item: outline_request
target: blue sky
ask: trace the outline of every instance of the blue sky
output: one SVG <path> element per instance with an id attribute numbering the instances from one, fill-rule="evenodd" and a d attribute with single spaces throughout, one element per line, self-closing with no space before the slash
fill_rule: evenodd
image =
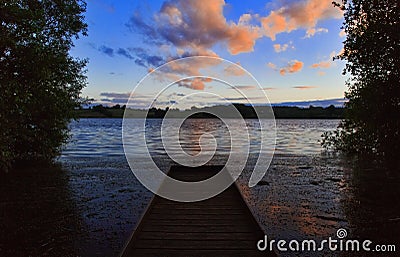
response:
<path id="1" fill-rule="evenodd" d="M 187 56 L 203 55 L 216 56 L 239 64 L 256 78 L 272 103 L 343 98 L 345 78 L 340 74 L 345 64 L 341 61 L 332 61 L 332 57 L 340 52 L 343 47 L 344 36 L 340 28 L 343 21 L 341 12 L 331 4 L 332 0 L 308 0 L 236 1 L 210 0 L 130 1 L 102 0 L 88 0 L 86 18 L 90 36 L 80 38 L 71 52 L 76 57 L 89 59 L 88 70 L 88 86 L 83 90 L 83 95 L 96 99 L 96 102 L 107 104 L 123 103 L 139 81 L 152 70 L 168 61 Z M 176 95 L 190 94 L 191 92 L 204 91 L 207 87 L 175 87 Z"/>

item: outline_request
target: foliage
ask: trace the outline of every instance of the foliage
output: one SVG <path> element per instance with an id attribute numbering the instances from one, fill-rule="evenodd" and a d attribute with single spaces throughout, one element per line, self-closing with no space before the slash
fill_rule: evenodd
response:
<path id="1" fill-rule="evenodd" d="M 273 106 L 272 108 L 274 112 L 275 118 L 280 119 L 338 119 L 343 118 L 344 108 L 340 107 L 336 107 L 332 105 L 328 107 L 316 107 L 310 106 L 307 108 L 292 107 L 278 106 Z"/>
<path id="2" fill-rule="evenodd" d="M 360 155 L 371 155 L 388 160 L 395 160 L 399 152 L 400 142 L 399 128 L 400 106 L 399 69 L 400 65 L 399 50 L 400 43 L 399 22 L 400 17 L 398 1 L 394 0 L 343 0 L 341 4 L 334 3 L 344 11 L 344 30 L 347 35 L 344 45 L 344 52 L 336 58 L 348 61 L 343 73 L 351 75 L 350 79 L 346 82 L 348 89 L 344 96 L 349 100 L 346 105 L 347 109 L 346 119 L 342 121 L 337 131 L 333 133 L 324 135 L 323 146 L 332 147 L 350 153 Z"/>
<path id="3" fill-rule="evenodd" d="M 74 114 L 73 108 L 80 106 L 80 92 L 86 83 L 85 70 L 86 60 L 81 60 L 71 57 L 69 52 L 73 45 L 73 40 L 78 38 L 81 34 L 86 35 L 87 26 L 84 22 L 83 14 L 87 5 L 81 0 L 6 0 L 0 2 L 0 93 L 0 127 L 0 169 L 5 170 L 20 160 L 41 160 L 50 161 L 58 154 L 61 146 L 68 139 L 68 124 Z"/>
<path id="4" fill-rule="evenodd" d="M 308 108 L 304 108 L 284 106 L 273 106 L 272 108 L 275 118 L 280 119 L 338 119 L 343 118 L 344 108 L 338 107 L 332 105 L 326 108 L 320 107 L 315 107 L 311 106 Z M 83 108 L 76 110 L 76 112 L 79 118 L 123 118 L 124 112 L 126 107 L 125 105 L 121 106 L 118 104 L 110 107 L 99 105 L 93 106 L 89 108 Z M 229 108 L 219 105 L 215 105 L 217 106 L 198 108 L 192 106 L 191 110 L 200 112 L 191 116 L 191 118 L 215 118 L 215 115 L 210 115 L 207 113 L 220 112 L 224 108 L 226 108 L 226 112 L 229 116 Z M 173 113 L 175 117 L 185 113 L 183 110 L 166 108 L 166 109 L 155 108 L 153 107 L 147 112 L 147 118 L 164 118 L 168 110 Z M 253 107 L 242 104 L 233 104 L 237 109 L 244 119 L 253 119 L 258 118 Z M 143 116 L 145 111 L 137 109 L 129 109 L 138 113 L 143 112 Z M 262 108 L 266 112 L 269 107 L 260 107 L 259 105 L 258 110 L 262 112 Z"/>

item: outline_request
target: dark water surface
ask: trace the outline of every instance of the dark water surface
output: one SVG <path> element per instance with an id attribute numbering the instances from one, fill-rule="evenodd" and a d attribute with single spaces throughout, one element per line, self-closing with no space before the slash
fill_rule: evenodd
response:
<path id="1" fill-rule="evenodd" d="M 80 119 L 80 121 L 71 123 L 72 135 L 71 143 L 67 145 L 62 154 L 62 158 L 74 157 L 115 156 L 124 155 L 121 142 L 122 132 L 122 119 Z M 276 120 L 276 146 L 275 153 L 280 154 L 313 154 L 320 153 L 322 149 L 318 141 L 321 139 L 321 134 L 326 131 L 331 131 L 337 127 L 339 120 L 321 120 L 315 119 L 309 120 L 290 119 L 286 120 Z M 213 134 L 218 139 L 219 153 L 229 154 L 231 137 L 243 138 L 243 135 L 235 134 L 235 126 L 229 135 L 222 121 L 214 119 L 190 119 L 185 122 L 181 128 L 180 133 L 180 143 L 184 149 L 190 152 L 196 151 L 196 144 L 192 143 L 199 138 L 205 132 Z M 146 132 L 148 149 L 153 154 L 163 155 L 164 153 L 161 142 L 161 137 L 159 131 L 162 121 L 161 119 L 149 119 L 146 125 Z M 257 120 L 249 119 L 245 121 L 249 131 L 251 143 L 255 148 L 261 143 L 258 139 L 260 127 Z M 139 138 L 145 136 L 145 130 L 142 125 L 142 121 L 138 119 L 130 119 L 132 129 L 131 133 L 133 137 Z M 171 136 L 167 133 L 176 133 L 174 127 L 178 125 L 178 120 L 175 122 L 170 122 L 166 128 L 166 137 Z M 263 120 L 264 126 L 268 128 L 272 125 L 270 120 Z M 136 153 L 141 154 L 146 149 L 138 148 Z M 237 122 L 238 126 L 241 124 Z M 209 149 L 202 149 L 206 151 Z"/>
<path id="2" fill-rule="evenodd" d="M 122 119 L 82 119 L 71 124 L 72 134 L 71 142 L 64 149 L 58 161 L 63 170 L 42 171 L 37 175 L 33 172 L 19 173 L 18 177 L 10 175 L 1 181 L 0 256 L 118 256 L 152 196 L 136 179 L 130 169 L 124 154 L 121 137 Z M 261 184 L 251 188 L 246 185 L 256 159 L 260 143 L 258 138 L 259 124 L 253 120 L 245 120 L 250 130 L 251 148 L 249 161 L 238 183 L 245 199 L 268 236 L 275 239 L 308 239 L 323 240 L 335 236 L 338 228 L 347 229 L 349 239 L 369 239 L 378 244 L 396 244 L 400 252 L 400 180 L 397 172 L 368 163 L 361 167 L 340 156 L 323 152 L 318 142 L 322 133 L 336 128 L 339 120 L 276 120 L 277 144 L 274 158 Z M 180 130 L 180 144 L 187 153 L 196 154 L 199 150 L 198 138 L 206 132 L 215 136 L 217 143 L 217 155 L 210 164 L 223 164 L 230 149 L 229 134 L 220 122 L 213 120 L 193 120 L 184 124 Z M 150 153 L 163 170 L 168 170 L 171 161 L 163 150 L 158 130 L 161 120 L 150 120 L 147 124 L 147 141 Z M 281 256 L 352 256 L 356 253 L 325 252 L 281 253 Z M 142 137 L 145 129 L 134 125 L 133 137 Z M 138 147 L 134 153 L 140 156 L 144 150 Z M 212 151 L 214 147 L 203 146 L 203 151 Z M 386 253 L 381 256 L 397 256 Z M 366 256 L 362 251 L 358 256 Z"/>

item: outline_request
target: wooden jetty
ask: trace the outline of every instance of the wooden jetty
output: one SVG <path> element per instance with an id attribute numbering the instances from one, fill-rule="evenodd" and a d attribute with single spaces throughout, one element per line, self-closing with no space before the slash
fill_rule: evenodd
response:
<path id="1" fill-rule="evenodd" d="M 131 238 L 122 253 L 122 257 L 143 256 L 183 256 L 187 257 L 196 256 L 276 256 L 270 252 L 261 252 L 257 250 L 257 242 L 264 238 L 264 233 L 249 209 L 235 183 L 233 183 L 230 187 L 220 194 L 210 199 L 191 203 L 185 203 L 168 200 L 158 196 L 154 196 Z M 199 181 L 212 176 L 221 170 L 222 166 L 204 166 L 196 168 L 190 168 L 179 166 L 172 166 L 168 175 L 176 179 L 184 181 Z"/>

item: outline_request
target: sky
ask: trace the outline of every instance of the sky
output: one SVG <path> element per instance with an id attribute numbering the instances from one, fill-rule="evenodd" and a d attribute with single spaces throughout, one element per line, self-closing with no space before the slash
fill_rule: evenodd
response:
<path id="1" fill-rule="evenodd" d="M 164 92 L 158 101 L 166 106 L 185 101 L 185 107 L 208 103 L 217 104 L 222 101 L 222 96 L 233 101 L 241 102 L 241 96 L 238 92 L 250 97 L 254 103 L 265 103 L 265 98 L 257 96 L 264 93 L 272 103 L 311 101 L 332 99 L 332 103 L 340 103 L 344 96 L 345 86 L 345 78 L 342 73 L 345 63 L 339 60 L 332 61 L 332 57 L 342 52 L 345 35 L 341 28 L 343 21 L 343 13 L 331 4 L 332 0 L 273 0 L 269 1 L 215 0 L 173 0 L 165 1 L 123 0 L 87 0 L 86 21 L 88 25 L 88 36 L 77 40 L 71 54 L 79 58 L 87 58 L 89 62 L 87 67 L 88 85 L 83 91 L 83 96 L 95 99 L 95 103 L 111 105 L 118 104 L 125 104 L 131 93 L 144 77 L 153 77 L 153 83 L 142 83 L 141 88 L 131 95 L 138 107 L 145 107 L 166 85 L 160 74 L 154 73 L 160 65 L 185 57 L 206 56 L 228 60 L 220 63 L 190 60 L 185 63 L 179 62 L 167 64 L 170 69 L 164 69 L 163 77 L 168 77 L 167 82 L 178 80 L 176 84 Z M 229 75 L 239 82 L 235 84 L 240 90 L 236 92 L 217 80 L 204 78 L 182 79 L 186 76 L 194 76 L 203 75 L 203 70 L 210 67 L 221 71 L 215 76 L 224 81 Z M 248 71 L 260 85 L 248 82 Z M 210 91 L 220 96 L 213 98 L 206 94 Z M 197 95 L 196 101 L 189 101 L 188 96 Z"/>

